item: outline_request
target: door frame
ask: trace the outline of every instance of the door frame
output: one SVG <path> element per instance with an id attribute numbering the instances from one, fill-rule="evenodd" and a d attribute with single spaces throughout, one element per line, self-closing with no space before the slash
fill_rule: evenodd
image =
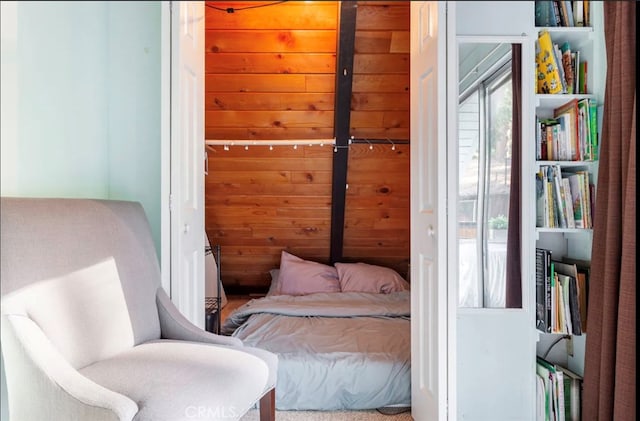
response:
<path id="1" fill-rule="evenodd" d="M 205 292 L 204 259 L 204 130 L 204 48 L 204 5 L 196 1 L 187 2 L 161 1 L 161 8 L 161 221 L 161 285 L 181 313 L 197 326 L 204 327 L 204 298 Z M 202 85 L 201 108 L 197 106 L 183 110 L 179 109 L 181 103 L 193 97 L 176 94 L 176 85 L 188 80 L 195 80 L 195 87 Z M 199 48 L 198 44 L 202 45 L 202 57 L 198 56 L 199 63 L 194 63 L 189 52 Z M 196 174 L 185 174 L 184 168 L 192 169 Z M 192 20 L 192 14 L 199 15 L 198 19 Z M 188 110 L 198 108 L 195 112 Z"/>
<path id="2" fill-rule="evenodd" d="M 172 29 L 171 24 L 171 1 L 161 1 L 161 141 L 161 260 L 162 286 L 168 294 L 171 294 L 171 268 L 175 263 L 176 256 L 171 256 L 171 242 L 172 222 L 179 218 L 172 218 L 171 213 L 179 210 L 173 209 L 170 198 L 171 174 L 171 69 L 172 65 L 171 52 Z M 455 352 L 447 359 L 445 371 L 448 419 L 455 419 L 456 397 L 456 360 L 455 356 L 456 342 L 455 326 L 457 287 L 448 282 L 447 291 L 447 299 L 444 324 L 447 330 L 444 347 L 448 348 L 448 353 Z M 448 22 L 447 26 L 452 25 L 456 21 L 448 16 L 452 11 L 452 4 L 448 4 L 449 11 L 446 16 Z M 455 43 L 455 37 L 448 36 L 447 44 Z M 442 233 L 450 230 L 448 222 L 446 227 L 442 227 Z M 419 28 L 410 28 L 410 31 L 417 31 Z M 441 145 L 445 150 L 447 145 Z M 195 306 L 200 303 L 191 303 Z M 446 131 L 450 131 L 449 126 Z M 452 33 L 448 30 L 448 34 Z"/>

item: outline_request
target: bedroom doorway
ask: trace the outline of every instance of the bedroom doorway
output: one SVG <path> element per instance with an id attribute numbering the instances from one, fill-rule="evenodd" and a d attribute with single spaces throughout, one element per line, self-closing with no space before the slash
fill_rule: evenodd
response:
<path id="1" fill-rule="evenodd" d="M 204 161 L 203 135 L 185 136 L 176 150 L 176 127 L 204 127 L 203 119 L 194 108 L 175 106 L 176 95 L 163 94 L 163 111 L 169 103 L 171 120 L 170 135 L 163 131 L 174 142 L 164 142 L 163 172 L 170 171 L 170 189 L 163 207 L 163 238 L 169 237 L 171 245 L 163 262 L 163 269 L 170 267 L 172 281 L 170 285 L 172 300 L 181 306 L 181 310 L 196 324 L 204 318 L 193 312 L 201 307 L 204 300 L 203 276 L 197 277 L 199 262 L 203 257 L 204 247 L 193 247 L 190 253 L 184 253 L 174 247 L 180 236 L 196 226 L 187 224 L 187 230 L 183 221 L 186 212 L 191 210 L 177 206 L 173 194 L 183 184 L 178 180 L 187 173 L 178 169 L 189 168 L 189 174 L 195 174 L 195 180 L 203 181 L 201 168 Z M 422 380 L 422 386 L 428 387 L 428 395 L 415 395 L 425 405 L 416 405 L 413 414 L 414 420 L 447 419 L 447 396 L 452 383 L 447 381 L 452 359 L 447 360 L 447 332 L 449 319 L 447 312 L 446 277 L 434 270 L 438 266 L 428 265 L 428 261 L 435 262 L 439 260 L 438 253 L 444 253 L 440 239 L 435 246 L 412 245 L 412 261 L 426 263 L 412 265 L 412 280 L 416 286 L 424 285 L 428 288 L 415 288 L 422 293 L 422 305 L 412 314 L 420 331 L 423 346 L 411 350 L 416 376 Z M 424 28 L 437 28 L 435 19 L 439 16 L 444 16 L 438 2 L 411 2 L 412 12 L 415 6 L 425 19 L 420 27 L 412 20 L 411 33 L 422 31 L 420 35 L 430 35 Z M 441 237 L 434 234 L 446 231 L 445 226 L 439 227 L 444 212 L 429 215 L 415 227 L 428 234 L 434 226 L 432 239 Z M 438 137 L 431 137 L 430 150 L 425 154 L 411 154 L 412 166 L 426 167 L 435 162 L 428 160 L 432 153 L 437 153 Z M 163 8 L 163 14 L 173 15 L 175 21 L 185 3 L 193 4 L 202 2 L 171 2 Z M 195 192 L 194 204 L 204 204 L 204 190 L 198 187 L 190 191 Z M 167 40 L 171 40 L 178 26 L 174 25 L 162 31 Z M 420 197 L 429 198 L 429 207 L 437 206 L 440 195 L 430 196 L 431 192 Z M 193 280 L 188 284 L 175 281 L 185 272 Z M 200 223 L 204 223 L 204 214 L 198 210 L 191 215 Z M 181 266 L 181 258 L 186 255 L 192 256 L 189 265 Z M 420 114 L 425 110 L 428 105 L 421 102 L 416 109 Z M 431 165 L 429 170 L 438 174 L 447 174 Z M 175 59 L 171 58 L 169 69 L 175 69 Z M 435 132 L 429 127 L 430 132 L 422 133 L 429 137 Z M 199 39 L 204 37 L 204 30 L 196 34 Z M 163 240 L 163 250 L 168 247 Z M 440 265 L 440 270 L 445 270 L 445 265 Z M 420 175 L 412 173 L 412 179 Z M 437 418 L 432 418 L 429 414 L 435 414 Z M 180 155 L 184 150 L 189 153 Z M 172 74 L 173 81 L 176 75 Z"/>

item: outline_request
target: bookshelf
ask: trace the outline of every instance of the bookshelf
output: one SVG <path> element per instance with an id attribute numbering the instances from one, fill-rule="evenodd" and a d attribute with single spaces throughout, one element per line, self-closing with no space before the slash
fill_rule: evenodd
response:
<path id="1" fill-rule="evenodd" d="M 585 88 L 567 89 L 564 85 L 561 93 L 546 93 L 550 86 L 556 86 L 556 82 L 540 86 L 540 68 L 551 70 L 551 65 L 546 62 L 542 63 L 540 43 L 536 40 L 536 76 L 534 101 L 535 121 L 530 154 L 536 160 L 531 167 L 535 173 L 531 175 L 536 181 L 534 191 L 530 196 L 536 208 L 532 214 L 537 218 L 530 223 L 536 249 L 550 250 L 553 261 L 569 261 L 583 272 L 590 263 L 593 237 L 592 222 L 572 226 L 567 218 L 572 209 L 562 209 L 564 189 L 553 189 L 555 180 L 559 178 L 562 187 L 562 179 L 576 173 L 588 174 L 585 178 L 593 187 L 588 191 L 594 198 L 587 203 L 592 213 L 598 175 L 598 162 L 606 67 L 602 18 L 602 3 L 589 1 L 590 19 L 589 26 L 578 27 L 556 26 L 540 26 L 538 3 L 551 3 L 536 1 L 534 14 L 538 36 L 545 32 L 550 36 L 553 44 L 569 46 L 572 52 L 578 51 L 579 62 L 586 62 Z M 541 329 L 545 324 L 540 322 L 542 302 L 546 305 L 544 311 L 548 310 L 549 301 L 544 302 L 545 297 L 540 297 L 539 256 L 536 256 L 536 327 L 538 334 L 536 353 L 538 357 L 543 357 L 557 367 L 563 367 L 580 376 L 584 375 L 584 353 L 587 332 L 573 331 L 565 325 L 554 331 L 558 325 Z M 557 127 L 550 129 L 543 124 L 541 129 L 541 121 L 547 121 L 553 126 L 553 120 L 558 120 L 556 111 L 572 101 L 593 102 L 597 117 L 588 123 L 597 127 L 590 137 L 581 132 L 576 137 L 593 139 L 595 132 L 598 141 L 589 145 L 592 153 L 579 152 L 570 158 L 565 154 L 562 160 L 546 153 L 541 144 L 547 139 L 546 147 L 552 147 L 556 154 L 563 148 L 555 144 L 556 140 L 566 147 L 575 146 L 576 136 L 570 140 L 566 132 Z M 559 177 L 541 180 L 541 174 L 552 173 L 551 168 L 557 168 Z M 562 67 L 562 58 L 555 55 L 557 67 Z M 579 132 L 583 120 L 576 124 Z M 586 311 L 582 310 L 582 318 L 586 318 Z M 549 188 L 558 195 L 549 194 Z M 541 186 L 548 188 L 541 193 Z M 559 212 L 565 217 L 563 222 Z"/>

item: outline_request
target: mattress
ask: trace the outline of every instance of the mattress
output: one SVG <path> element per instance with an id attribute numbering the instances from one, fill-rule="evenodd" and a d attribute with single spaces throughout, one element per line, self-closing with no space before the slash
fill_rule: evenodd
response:
<path id="1" fill-rule="evenodd" d="M 319 293 L 302 296 L 269 296 L 253 300 L 234 311 L 225 321 L 221 332 L 241 339 L 246 345 L 262 348 L 277 354 L 279 358 L 276 391 L 276 409 L 281 410 L 355 410 L 379 408 L 391 406 L 410 406 L 411 384 L 410 371 L 410 291 L 379 294 L 355 292 Z"/>

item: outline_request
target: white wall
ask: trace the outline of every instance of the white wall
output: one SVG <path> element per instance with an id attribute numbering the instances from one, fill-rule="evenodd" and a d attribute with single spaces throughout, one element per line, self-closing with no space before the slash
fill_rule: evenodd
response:
<path id="1" fill-rule="evenodd" d="M 160 167 L 160 74 L 161 23 L 159 2 L 3 2 L 1 6 L 1 48 L 2 60 L 0 165 L 1 169 L 0 194 L 4 196 L 82 197 L 136 200 L 141 202 L 148 216 L 158 253 L 160 249 Z M 1 420 L 8 420 L 3 368 L 2 385 Z"/>

